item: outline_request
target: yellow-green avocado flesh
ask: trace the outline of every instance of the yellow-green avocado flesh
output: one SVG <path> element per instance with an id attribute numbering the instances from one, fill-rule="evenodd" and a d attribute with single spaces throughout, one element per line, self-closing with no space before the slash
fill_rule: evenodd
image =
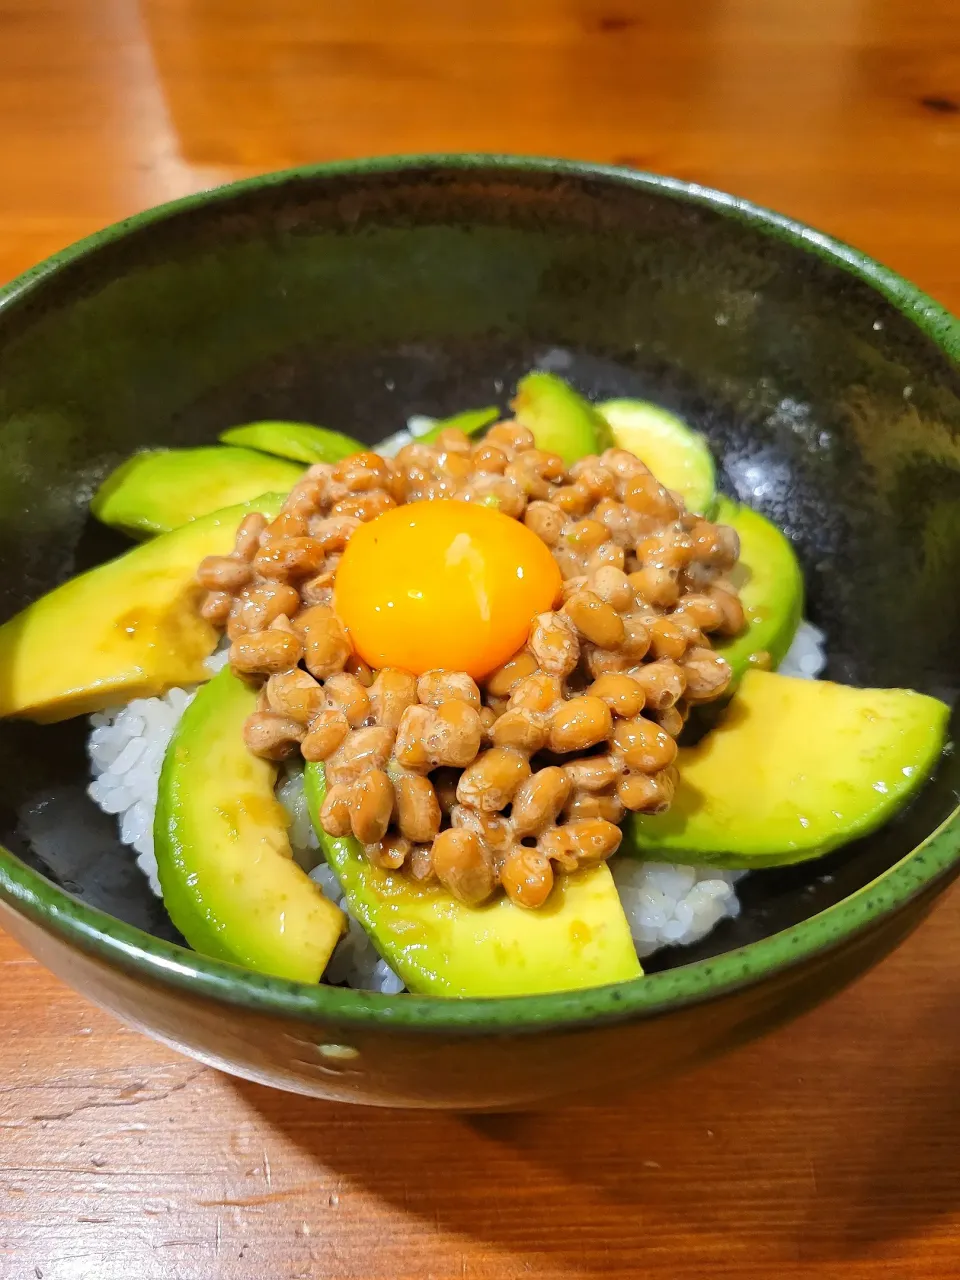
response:
<path id="1" fill-rule="evenodd" d="M 901 809 L 927 778 L 941 756 L 949 711 L 944 702 L 908 689 L 855 689 L 829 682 L 798 679 L 760 671 L 748 671 L 719 723 L 695 747 L 681 748 L 678 759 L 679 781 L 671 809 L 659 815 L 638 815 L 627 821 L 621 852 L 651 859 L 709 864 L 732 869 L 791 864 L 819 856 L 875 830 Z"/>
<path id="2" fill-rule="evenodd" d="M 198 612 L 204 593 L 196 579 L 197 566 L 206 556 L 226 554 L 232 549 L 239 524 L 247 512 L 258 511 L 273 519 L 285 501 L 282 495 L 266 494 L 254 502 L 218 511 L 158 537 L 53 589 L 0 627 L 0 716 L 19 716 L 47 723 L 99 710 L 141 697 L 159 696 L 169 688 L 206 680 L 204 661 L 215 649 L 220 634 Z"/>
<path id="3" fill-rule="evenodd" d="M 221 434 L 220 439 L 224 444 L 242 446 L 268 454 L 309 464 L 334 463 L 363 451 L 366 447 L 357 440 L 336 431 L 308 424 L 280 421 L 265 421 L 230 428 Z"/>
<path id="4" fill-rule="evenodd" d="M 717 505 L 716 522 L 733 527 L 740 539 L 740 559 L 729 576 L 737 588 L 746 619 L 744 630 L 737 636 L 724 640 L 716 639 L 715 646 L 732 667 L 735 681 L 762 655 L 769 655 L 768 664 L 775 668 L 785 657 L 799 626 L 804 606 L 804 583 L 802 571 L 789 540 L 768 518 L 723 496 Z"/>
<path id="5" fill-rule="evenodd" d="M 681 495 L 687 509 L 698 514 L 712 515 L 716 494 L 716 482 L 714 461 L 705 439 L 674 414 L 652 403 L 633 399 L 616 399 L 599 404 L 596 409 L 609 425 L 616 446 L 633 453 L 646 465 L 663 487 Z"/>
<path id="6" fill-rule="evenodd" d="M 136 454 L 113 471 L 103 482 L 91 502 L 91 511 L 101 522 L 141 538 L 167 532 L 187 522 L 237 504 L 254 500 L 264 494 L 289 491 L 303 474 L 304 467 L 250 449 L 220 446 L 184 449 L 156 450 Z"/>
<path id="7" fill-rule="evenodd" d="M 323 765 L 307 764 L 305 772 L 308 806 L 325 855 L 337 876 L 350 909 L 374 941 L 377 948 L 412 992 L 450 997 L 520 996 L 593 987 L 643 976 L 629 928 L 610 870 L 606 865 L 560 877 L 550 899 L 541 909 L 525 910 L 503 896 L 482 907 L 467 907 L 439 886 L 420 886 L 402 873 L 390 873 L 373 866 L 353 838 L 331 838 L 321 827 L 318 816 L 326 790 Z"/>
<path id="8" fill-rule="evenodd" d="M 174 923 L 195 950 L 267 974 L 308 983 L 317 983 L 345 926 L 345 917 L 293 859 L 287 832 L 287 816 L 274 794 L 278 767 L 250 753 L 243 739 L 243 722 L 256 707 L 257 693 L 225 669 L 199 691 L 185 712 L 167 750 L 160 779 L 154 833 L 159 876 L 165 905 Z"/>
<path id="9" fill-rule="evenodd" d="M 512 406 L 517 422 L 531 431 L 538 449 L 558 454 L 568 468 L 583 457 L 601 453 L 614 442 L 609 426 L 596 408 L 563 380 L 548 372 L 534 371 L 519 380 Z"/>
<path id="10" fill-rule="evenodd" d="M 429 444 L 434 442 L 443 431 L 452 429 L 462 431 L 469 436 L 473 436 L 497 421 L 500 415 L 497 406 L 487 406 L 482 408 L 462 411 L 449 417 L 436 420 L 428 430 L 415 438 L 417 443 Z"/>

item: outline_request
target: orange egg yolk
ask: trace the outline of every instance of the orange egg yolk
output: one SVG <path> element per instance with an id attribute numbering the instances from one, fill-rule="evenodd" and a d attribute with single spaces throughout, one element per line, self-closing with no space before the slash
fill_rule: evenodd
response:
<path id="1" fill-rule="evenodd" d="M 463 671 L 480 680 L 508 660 L 526 642 L 532 618 L 555 605 L 561 590 L 561 573 L 547 546 L 523 524 L 491 508 L 456 500 L 436 500 L 406 505 L 390 510 L 355 530 L 337 567 L 334 604 L 356 651 L 372 668 L 395 667 L 416 674 L 439 668 Z"/>

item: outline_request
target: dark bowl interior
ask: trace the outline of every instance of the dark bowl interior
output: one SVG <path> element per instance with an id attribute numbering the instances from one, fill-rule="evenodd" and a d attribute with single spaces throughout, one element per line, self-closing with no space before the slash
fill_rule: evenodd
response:
<path id="1" fill-rule="evenodd" d="M 815 251 L 795 233 L 649 179 L 485 162 L 305 173 L 215 194 L 104 237 L 82 253 L 10 290 L 0 316 L 0 620 L 72 573 L 123 549 L 125 541 L 99 527 L 86 512 L 93 486 L 115 463 L 140 447 L 210 442 L 226 426 L 263 417 L 323 422 L 372 442 L 395 430 L 411 412 L 445 413 L 495 399 L 505 406 L 516 377 L 535 364 L 559 371 L 592 397 L 642 396 L 674 409 L 708 437 L 722 468 L 722 487 L 774 518 L 792 538 L 806 571 L 809 616 L 828 634 L 829 676 L 844 682 L 913 687 L 956 703 L 960 618 L 960 375 L 948 354 L 859 273 Z M 0 725 L 0 842 L 79 898 L 162 937 L 177 937 L 106 816 L 86 796 L 85 721 L 50 727 Z M 883 831 L 816 863 L 756 874 L 742 885 L 743 912 L 695 948 L 662 952 L 648 967 L 668 968 L 765 937 L 841 900 L 892 865 L 949 815 L 960 792 L 960 763 L 951 755 L 911 809 Z"/>

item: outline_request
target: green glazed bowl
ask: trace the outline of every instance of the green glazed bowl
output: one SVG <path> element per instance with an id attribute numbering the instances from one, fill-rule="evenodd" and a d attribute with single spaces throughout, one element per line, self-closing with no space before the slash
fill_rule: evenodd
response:
<path id="1" fill-rule="evenodd" d="M 635 172 L 532 159 L 455 156 L 358 161 L 272 175 L 184 200 L 112 227 L 34 269 L 0 294 L 0 620 L 71 573 L 115 553 L 123 544 L 88 518 L 91 489 L 115 463 L 140 447 L 210 442 L 228 425 L 264 418 L 318 421 L 372 442 L 396 429 L 413 410 L 441 415 L 506 397 L 518 374 L 537 364 L 561 371 L 592 397 L 652 397 L 705 431 L 721 464 L 721 487 L 771 515 L 791 536 L 804 563 L 811 616 L 828 634 L 830 677 L 853 683 L 911 686 L 955 702 L 960 659 L 960 325 L 913 286 L 850 248 L 789 220 L 714 191 Z M 742 912 L 693 948 L 658 953 L 643 980 L 581 993 L 483 1002 L 386 997 L 264 978 L 185 950 L 116 835 L 115 824 L 86 798 L 85 723 L 0 725 L 0 923 L 78 991 L 164 1042 L 240 1076 L 327 1098 L 391 1105 L 485 1109 L 518 1106 L 675 1072 L 811 1008 L 891 950 L 921 919 L 960 868 L 960 762 L 951 754 L 910 810 L 880 833 L 812 865 L 757 873 L 741 885 Z"/>

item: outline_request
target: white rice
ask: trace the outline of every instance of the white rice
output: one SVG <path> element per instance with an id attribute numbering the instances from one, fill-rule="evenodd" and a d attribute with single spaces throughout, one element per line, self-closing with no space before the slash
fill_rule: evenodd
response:
<path id="1" fill-rule="evenodd" d="M 824 645 L 825 637 L 821 630 L 804 619 L 800 624 L 788 651 L 777 669 L 780 674 L 802 678 L 816 679 L 824 668 L 826 661 Z"/>
<path id="2" fill-rule="evenodd" d="M 168 743 L 183 711 L 195 694 L 175 687 L 161 698 L 135 699 L 120 710 L 103 712 L 91 717 L 92 728 L 87 747 L 94 779 L 88 787 L 90 798 L 105 812 L 117 815 L 122 843 L 133 847 L 138 865 L 148 878 L 153 892 L 159 895 L 160 889 L 153 847 L 153 827 L 160 770 Z"/>
<path id="3" fill-rule="evenodd" d="M 641 862 L 629 857 L 612 859 L 610 865 L 629 923 L 639 958 L 643 958 L 666 946 L 691 944 L 705 937 L 722 919 L 738 915 L 741 907 L 733 885 L 745 872 L 665 863 Z"/>
<path id="4" fill-rule="evenodd" d="M 195 689 L 173 688 L 162 697 L 143 699 L 92 716 L 88 748 L 93 778 L 87 793 L 103 811 L 116 815 L 122 843 L 130 846 L 155 895 L 160 893 L 153 839 L 153 825 L 162 759 L 178 721 L 195 694 Z M 638 955 L 643 958 L 664 947 L 690 944 L 703 938 L 724 918 L 736 916 L 741 908 L 733 885 L 743 873 L 703 867 L 644 862 L 625 857 L 612 860 L 611 867 L 631 928 Z M 290 816 L 289 836 L 295 857 L 334 902 L 350 916 L 334 872 L 320 859 L 318 840 L 309 820 L 299 767 L 288 766 L 278 786 L 278 797 Z M 402 981 L 378 953 L 358 922 L 351 917 L 348 932 L 338 946 L 326 971 L 329 981 L 392 994 L 403 990 Z M 824 665 L 823 634 L 809 622 L 802 622 L 779 671 L 794 676 L 816 679 Z M 226 649 L 219 650 L 206 664 L 213 674 L 226 663 Z"/>
<path id="5" fill-rule="evenodd" d="M 393 434 L 373 447 L 378 454 L 385 457 L 394 457 L 405 446 L 426 433 L 434 426 L 437 420 L 426 415 L 414 415 L 407 419 L 406 428 Z"/>
<path id="6" fill-rule="evenodd" d="M 103 811 L 117 815 L 121 842 L 133 848 L 138 865 L 148 878 L 152 890 L 157 896 L 161 894 L 154 851 L 154 820 L 161 767 L 169 741 L 183 713 L 195 695 L 196 688 L 175 688 L 160 697 L 134 700 L 124 706 L 103 711 L 90 717 L 92 729 L 87 744 L 93 778 L 88 788 L 88 795 Z M 227 663 L 228 646 L 222 645 L 204 664 L 213 675 Z"/>

